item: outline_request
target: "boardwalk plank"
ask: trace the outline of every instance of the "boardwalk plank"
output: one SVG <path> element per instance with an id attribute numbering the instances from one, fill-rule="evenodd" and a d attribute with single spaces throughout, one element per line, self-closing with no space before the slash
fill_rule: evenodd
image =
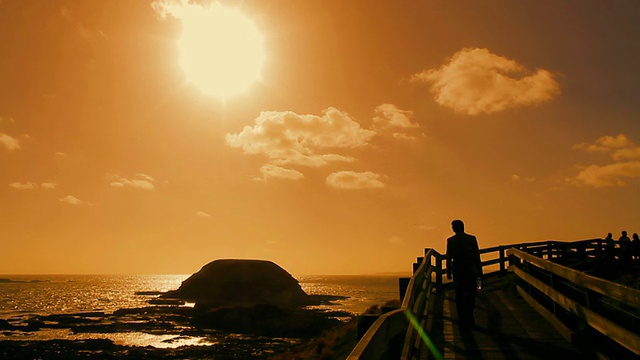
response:
<path id="1" fill-rule="evenodd" d="M 488 279 L 476 302 L 475 315 L 477 326 L 471 329 L 461 329 L 457 321 L 454 291 L 452 287 L 445 287 L 445 291 L 439 293 L 434 306 L 433 328 L 430 337 L 442 355 L 444 359 L 513 359 L 517 360 L 542 359 L 546 360 L 559 359 L 588 358 L 567 341 L 542 317 L 521 298 L 517 294 L 513 289 L 506 285 L 505 278 L 501 276 Z M 419 359 L 434 359 L 426 349 Z"/>

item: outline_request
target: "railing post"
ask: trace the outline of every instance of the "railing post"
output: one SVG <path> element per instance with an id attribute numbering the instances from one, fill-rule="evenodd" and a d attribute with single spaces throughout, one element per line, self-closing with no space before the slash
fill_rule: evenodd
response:
<path id="1" fill-rule="evenodd" d="M 576 247 L 578 259 L 578 261 L 585 261 L 586 259 L 586 248 L 584 243 L 578 243 Z"/>
<path id="2" fill-rule="evenodd" d="M 505 260 L 506 262 L 505 255 L 505 248 L 501 246 L 499 248 L 500 266 L 500 273 L 504 273 L 505 271 Z"/>
<path id="3" fill-rule="evenodd" d="M 442 287 L 443 278 L 443 267 L 442 265 L 443 261 L 442 256 L 436 256 L 436 287 L 437 291 L 440 291 Z"/>

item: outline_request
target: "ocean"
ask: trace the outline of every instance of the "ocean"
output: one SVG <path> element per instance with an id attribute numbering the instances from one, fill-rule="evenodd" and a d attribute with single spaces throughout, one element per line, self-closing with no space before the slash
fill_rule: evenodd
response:
<path id="1" fill-rule="evenodd" d="M 0 320 L 8 320 L 15 323 L 22 319 L 26 322 L 33 315 L 71 314 L 93 312 L 111 313 L 117 310 L 151 306 L 148 302 L 153 296 L 135 294 L 139 292 L 157 291 L 162 292 L 177 289 L 189 275 L 0 275 Z M 344 311 L 354 314 L 360 314 L 373 305 L 381 305 L 388 301 L 399 299 L 398 276 L 355 276 L 332 276 L 295 276 L 304 291 L 308 294 L 347 296 L 347 298 L 319 307 L 327 310 Z M 0 340 L 41 340 L 64 339 L 71 340 L 94 339 L 110 339 L 116 344 L 133 346 L 174 347 L 185 345 L 209 345 L 205 339 L 194 337 L 180 337 L 179 341 L 172 341 L 172 335 L 128 332 L 129 333 L 72 333 L 67 329 L 44 329 L 32 332 L 14 331 L 0 332 Z M 194 306 L 188 303 L 184 306 Z"/>

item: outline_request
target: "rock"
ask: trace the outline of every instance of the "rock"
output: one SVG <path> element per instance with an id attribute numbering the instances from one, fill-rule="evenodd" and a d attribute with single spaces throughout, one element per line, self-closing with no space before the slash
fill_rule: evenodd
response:
<path id="1" fill-rule="evenodd" d="M 232 332 L 273 337 L 311 337 L 316 336 L 328 329 L 340 324 L 339 320 L 327 317 L 324 313 L 309 310 L 286 308 L 265 304 L 254 304 L 256 305 L 218 307 L 199 314 L 192 318 L 192 324 L 199 327 L 210 328 Z"/>
<path id="2" fill-rule="evenodd" d="M 303 291 L 296 279 L 283 269 L 271 261 L 257 260 L 235 260 L 223 259 L 210 262 L 199 271 L 184 281 L 178 290 L 166 292 L 163 297 L 169 298 L 177 298 L 196 303 L 198 308 L 208 308 L 230 304 L 234 305 L 249 304 L 269 304 L 284 307 L 293 307 L 308 304 L 309 296 Z"/>
<path id="3" fill-rule="evenodd" d="M 165 294 L 161 291 L 138 291 L 134 293 L 135 295 L 148 296 L 153 296 Z"/>

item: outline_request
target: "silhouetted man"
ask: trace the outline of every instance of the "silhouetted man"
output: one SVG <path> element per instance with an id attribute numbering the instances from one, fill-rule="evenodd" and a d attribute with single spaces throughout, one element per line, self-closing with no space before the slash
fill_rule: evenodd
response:
<path id="1" fill-rule="evenodd" d="M 468 234 L 464 232 L 464 223 L 460 220 L 455 220 L 450 223 L 455 234 L 447 239 L 446 264 L 447 276 L 450 280 L 453 274 L 456 298 L 456 306 L 458 314 L 458 319 L 461 326 L 474 326 L 475 323 L 473 314 L 477 292 L 476 284 L 476 280 L 482 276 L 482 268 L 477 240 L 475 236 Z"/>

